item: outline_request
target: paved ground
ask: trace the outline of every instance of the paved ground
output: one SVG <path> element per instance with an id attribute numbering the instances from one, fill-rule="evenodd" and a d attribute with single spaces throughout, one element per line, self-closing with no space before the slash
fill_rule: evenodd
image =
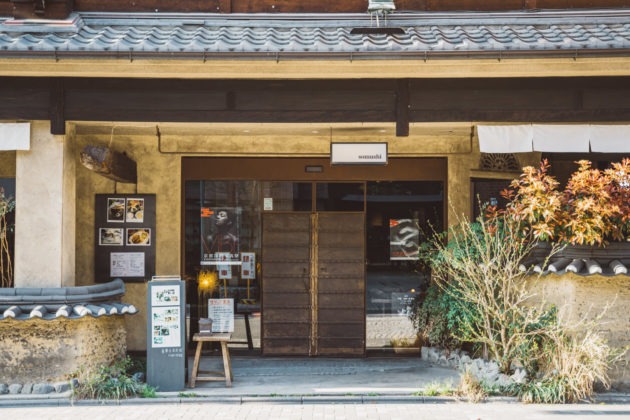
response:
<path id="1" fill-rule="evenodd" d="M 307 420 L 402 419 L 428 420 L 457 419 L 485 420 L 498 419 L 527 420 L 548 419 L 576 420 L 589 419 L 630 419 L 630 405 L 577 405 L 547 406 L 498 403 L 476 404 L 455 403 L 437 404 L 406 404 L 402 403 L 372 404 L 309 404 L 253 403 L 239 404 L 193 403 L 191 404 L 165 404 L 110 406 L 29 407 L 21 408 L 0 408 L 0 418 L 13 419 L 76 419 L 105 420 L 122 419 L 129 420 L 152 419 L 227 419 L 266 420 L 303 419 Z"/>
<path id="2" fill-rule="evenodd" d="M 374 357 L 357 359 L 313 358 L 286 358 L 234 357 L 232 361 L 233 365 L 234 380 L 232 388 L 226 388 L 222 382 L 198 382 L 194 392 L 200 395 L 225 396 L 298 395 L 410 395 L 433 384 L 451 384 L 455 386 L 459 383 L 459 374 L 456 370 L 434 366 L 418 357 L 392 358 L 382 358 Z M 203 357 L 200 366 L 201 370 L 222 370 L 222 360 L 218 357 Z"/>
<path id="3" fill-rule="evenodd" d="M 51 394 L 42 396 L 22 395 L 0 395 L 0 419 L 88 419 L 92 420 L 143 419 L 235 419 L 258 420 L 307 419 L 311 420 L 396 419 L 508 419 L 512 420 L 557 418 L 564 419 L 630 419 L 630 397 L 626 395 L 608 396 L 606 401 L 619 404 L 597 404 L 538 406 L 516 403 L 514 398 L 493 398 L 485 404 L 468 404 L 454 398 L 418 396 L 420 391 L 437 384 L 458 384 L 459 373 L 455 370 L 434 366 L 417 357 L 403 358 L 327 359 L 241 357 L 233 357 L 234 387 L 226 388 L 223 382 L 201 382 L 198 387 L 177 392 L 160 392 L 158 399 L 133 399 L 116 402 L 81 401 L 72 403 L 69 392 L 63 395 Z M 202 359 L 202 368 L 213 370 L 221 367 L 221 357 L 213 356 Z"/>

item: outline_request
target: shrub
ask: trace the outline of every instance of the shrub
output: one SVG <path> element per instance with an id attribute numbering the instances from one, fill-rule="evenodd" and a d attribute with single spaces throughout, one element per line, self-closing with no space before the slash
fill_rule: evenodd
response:
<path id="1" fill-rule="evenodd" d="M 539 403 L 571 403 L 585 400 L 591 396 L 596 382 L 606 388 L 610 386 L 608 374 L 610 363 L 613 359 L 613 352 L 604 340 L 594 332 L 592 327 L 583 326 L 580 334 L 576 333 L 568 334 L 566 328 L 559 327 L 547 329 L 543 341 L 542 351 L 540 355 L 540 369 L 538 373 L 538 378 L 529 383 L 513 386 L 511 391 L 520 397 L 524 402 Z"/>
<path id="2" fill-rule="evenodd" d="M 74 390 L 74 397 L 77 399 L 96 399 L 100 400 L 109 399 L 120 400 L 131 396 L 138 395 L 145 397 L 155 397 L 155 389 L 145 384 L 138 382 L 129 374 L 129 370 L 132 365 L 132 361 L 128 356 L 126 358 L 116 361 L 109 366 L 101 366 L 95 370 L 87 370 L 81 369 L 74 375 L 78 380 L 79 385 Z"/>
<path id="3" fill-rule="evenodd" d="M 505 215 L 507 222 L 514 224 L 514 230 L 520 232 L 525 236 L 531 235 L 533 239 L 575 245 L 605 245 L 609 241 L 622 241 L 629 237 L 630 229 L 630 159 L 625 159 L 619 163 L 613 163 L 611 168 L 604 171 L 591 168 L 591 162 L 586 160 L 578 161 L 578 170 L 571 175 L 564 191 L 558 191 L 559 184 L 548 172 L 550 166 L 546 160 L 542 161 L 538 169 L 531 167 L 525 167 L 519 179 L 512 182 L 509 189 L 503 192 L 503 196 L 509 200 L 505 210 L 499 211 L 490 207 L 490 216 Z"/>
<path id="4" fill-rule="evenodd" d="M 11 287 L 13 284 L 13 270 L 11 254 L 10 236 L 15 226 L 10 221 L 10 214 L 15 210 L 15 200 L 11 197 L 6 197 L 4 193 L 4 189 L 0 187 L 0 287 Z"/>
<path id="5" fill-rule="evenodd" d="M 457 348 L 461 345 L 461 341 L 457 338 L 462 328 L 461 323 L 470 321 L 465 320 L 467 313 L 461 306 L 464 302 L 454 298 L 452 293 L 446 293 L 434 282 L 431 283 L 425 294 L 418 295 L 413 301 L 409 317 L 423 342 L 433 346 L 437 346 L 451 350 Z"/>
<path id="6" fill-rule="evenodd" d="M 468 371 L 464 371 L 460 379 L 460 382 L 458 390 L 458 394 L 462 397 L 467 398 L 471 402 L 476 403 L 480 402 L 484 400 L 489 396 L 486 390 L 483 385 L 479 382 L 475 376 Z"/>
<path id="7" fill-rule="evenodd" d="M 489 221 L 481 219 L 475 223 L 462 219 L 459 224 L 449 230 L 449 242 L 445 245 L 440 238 L 434 239 L 433 244 L 438 252 L 433 254 L 432 277 L 443 292 L 456 302 L 463 316 L 459 316 L 460 323 L 458 328 L 449 332 L 461 341 L 470 342 L 485 346 L 491 356 L 499 365 L 501 372 L 508 373 L 514 361 L 526 364 L 532 349 L 536 348 L 540 340 L 540 334 L 553 317 L 552 310 L 541 305 L 535 307 L 528 304 L 533 296 L 527 289 L 525 281 L 529 274 L 520 270 L 520 263 L 535 245 L 534 241 L 524 240 L 521 232 L 515 232 L 513 225 L 504 222 L 500 216 Z"/>

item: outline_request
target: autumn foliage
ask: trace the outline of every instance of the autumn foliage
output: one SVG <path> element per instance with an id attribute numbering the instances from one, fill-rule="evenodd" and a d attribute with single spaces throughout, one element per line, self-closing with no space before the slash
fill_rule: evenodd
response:
<path id="1" fill-rule="evenodd" d="M 564 190 L 559 191 L 559 182 L 549 174 L 550 165 L 546 160 L 542 161 L 539 167 L 525 167 L 519 179 L 513 181 L 508 189 L 501 194 L 509 201 L 504 211 L 491 207 L 487 211 L 490 217 L 505 216 L 505 221 L 514 225 L 525 236 L 544 241 L 576 245 L 605 245 L 610 241 L 624 241 L 630 239 L 630 159 L 625 159 L 621 162 L 612 164 L 610 169 L 602 170 L 592 168 L 591 161 L 583 160 L 578 162 L 578 170 L 572 174 Z"/>

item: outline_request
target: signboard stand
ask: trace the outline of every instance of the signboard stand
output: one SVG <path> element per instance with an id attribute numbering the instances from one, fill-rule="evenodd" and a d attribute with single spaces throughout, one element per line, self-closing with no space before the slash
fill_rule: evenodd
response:
<path id="1" fill-rule="evenodd" d="M 185 282 L 177 276 L 166 276 L 162 277 L 154 276 L 152 281 L 148 282 L 148 295 L 147 302 L 149 318 L 147 324 L 147 384 L 156 387 L 158 391 L 179 391 L 185 389 L 186 359 L 186 341 Z"/>

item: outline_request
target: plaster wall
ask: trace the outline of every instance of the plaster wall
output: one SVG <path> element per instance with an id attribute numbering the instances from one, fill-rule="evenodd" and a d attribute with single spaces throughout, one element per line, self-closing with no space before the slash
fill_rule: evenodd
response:
<path id="1" fill-rule="evenodd" d="M 630 306 L 630 276 L 618 276 L 610 277 L 598 275 L 584 276 L 569 273 L 558 276 L 554 275 L 548 275 L 538 279 L 530 281 L 530 290 L 536 294 L 536 298 L 546 303 L 555 305 L 559 310 L 559 318 L 567 325 L 595 323 L 597 331 L 607 340 L 609 345 L 618 350 L 630 347 L 630 316 L 628 310 Z M 626 353 L 613 367 L 609 373 L 614 385 L 630 389 L 630 354 Z"/>
<path id="2" fill-rule="evenodd" d="M 55 381 L 67 379 L 66 375 L 75 372 L 81 368 L 95 368 L 100 365 L 108 365 L 117 358 L 124 357 L 126 352 L 124 319 L 130 316 L 104 316 L 99 318 L 88 317 L 72 320 L 63 318 L 47 321 L 39 319 L 20 321 L 6 319 L 0 322 L 0 383 L 21 383 Z"/>
<path id="3" fill-rule="evenodd" d="M 220 128 L 204 134 L 187 131 L 189 127 L 160 127 L 161 141 L 159 149 L 154 127 L 114 127 L 113 133 L 104 134 L 104 130 L 77 126 L 75 160 L 85 145 L 109 145 L 114 150 L 125 153 L 137 162 L 138 184 L 118 184 L 79 165 L 76 169 L 77 188 L 76 261 L 78 285 L 92 284 L 94 277 L 94 196 L 100 193 L 156 193 L 157 216 L 156 231 L 156 275 L 180 274 L 181 236 L 181 157 L 190 155 L 201 156 L 329 156 L 331 141 L 388 141 L 390 156 L 448 157 L 448 177 L 449 223 L 456 223 L 458 214 L 470 215 L 470 170 L 478 168 L 479 154 L 476 138 L 471 138 L 470 125 L 454 124 L 431 128 L 430 134 L 412 126 L 409 137 L 395 137 L 395 126 L 371 127 L 364 125 L 347 128 L 334 127 L 323 129 L 316 125 L 299 124 L 294 127 L 286 124 L 280 127 L 259 129 L 249 134 L 245 129 L 222 132 Z M 128 332 L 127 343 L 129 350 L 144 350 L 146 346 L 146 310 L 141 310 L 140 314 L 126 320 Z M 127 283 L 127 290 L 124 300 L 141 309 L 146 308 L 146 283 Z"/>
<path id="4" fill-rule="evenodd" d="M 16 214 L 14 279 L 15 287 L 58 287 L 74 285 L 74 211 L 75 205 L 73 143 L 70 137 L 50 135 L 50 124 L 46 121 L 33 121 L 31 125 L 31 150 L 16 152 Z"/>
<path id="5" fill-rule="evenodd" d="M 156 275 L 176 275 L 180 273 L 180 225 L 181 177 L 180 156 L 162 154 L 158 151 L 156 136 L 118 136 L 114 134 L 110 147 L 114 150 L 127 153 L 129 157 L 137 162 L 138 185 L 118 183 L 92 172 L 80 165 L 76 169 L 77 188 L 76 227 L 76 263 L 77 285 L 88 285 L 94 283 L 95 203 L 95 194 L 108 193 L 128 194 L 137 193 L 156 194 Z M 146 292 L 147 288 L 145 283 L 127 283 L 124 301 L 135 305 L 141 311 L 133 317 L 126 317 L 125 322 L 128 331 L 127 344 L 129 350 L 146 350 Z M 89 145 L 108 146 L 112 136 L 77 136 L 77 148 L 74 160 L 78 162 L 80 153 L 84 146 Z"/>
<path id="6" fill-rule="evenodd" d="M 16 163 L 16 151 L 0 151 L 0 178 L 11 178 L 15 177 Z"/>

